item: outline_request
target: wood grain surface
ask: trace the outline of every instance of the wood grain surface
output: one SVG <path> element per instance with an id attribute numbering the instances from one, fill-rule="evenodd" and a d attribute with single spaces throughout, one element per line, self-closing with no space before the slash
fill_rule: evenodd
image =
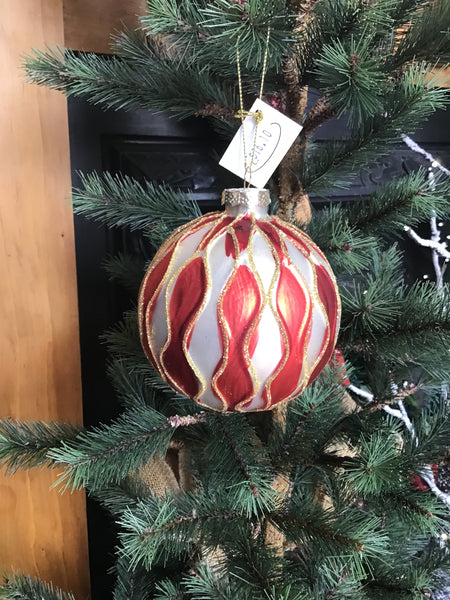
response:
<path id="1" fill-rule="evenodd" d="M 68 199 L 70 191 L 70 167 L 66 100 L 61 94 L 26 83 L 21 68 L 22 58 L 30 49 L 64 44 L 62 0 L 0 0 L 0 78 L 2 89 L 0 108 L 0 293 L 0 417 L 80 422 L 82 417 L 77 303 L 72 211 Z M 44 469 L 7 476 L 0 470 L 0 570 L 16 570 L 39 576 L 75 593 L 78 600 L 83 600 L 89 596 L 87 541 L 84 492 L 60 495 L 58 491 L 49 489 L 57 476 Z"/>
<path id="2" fill-rule="evenodd" d="M 90 51 L 101 53 L 111 53 L 110 35 L 122 29 L 124 26 L 134 28 L 138 26 L 138 15 L 145 14 L 146 0 L 128 0 L 124 2 L 119 0 L 64 0 L 65 45 L 72 49 Z"/>

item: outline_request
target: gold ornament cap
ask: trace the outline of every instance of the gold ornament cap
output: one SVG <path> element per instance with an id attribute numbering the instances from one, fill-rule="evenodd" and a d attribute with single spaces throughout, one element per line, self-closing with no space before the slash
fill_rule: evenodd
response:
<path id="1" fill-rule="evenodd" d="M 225 205 L 226 212 L 232 216 L 248 212 L 252 212 L 261 215 L 267 215 L 270 202 L 270 193 L 268 189 L 250 188 L 231 188 L 223 191 L 222 196 L 222 204 Z"/>

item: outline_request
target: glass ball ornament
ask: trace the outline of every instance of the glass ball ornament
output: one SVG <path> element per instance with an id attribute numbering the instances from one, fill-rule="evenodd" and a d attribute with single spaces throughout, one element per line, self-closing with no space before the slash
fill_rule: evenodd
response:
<path id="1" fill-rule="evenodd" d="M 267 410 L 298 395 L 315 379 L 327 364 L 333 352 L 340 323 L 340 300 L 334 275 L 324 255 L 304 232 L 268 213 L 270 198 L 268 190 L 241 188 L 224 191 L 222 200 L 226 211 L 209 213 L 177 229 L 160 248 L 150 265 L 141 286 L 138 304 L 139 326 L 142 346 L 148 358 L 165 381 L 175 390 L 203 406 L 220 411 L 256 411 Z"/>

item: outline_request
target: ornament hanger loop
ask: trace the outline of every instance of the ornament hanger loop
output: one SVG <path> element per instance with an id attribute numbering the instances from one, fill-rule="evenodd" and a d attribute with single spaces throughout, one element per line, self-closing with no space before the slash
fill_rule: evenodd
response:
<path id="1" fill-rule="evenodd" d="M 243 100 L 242 81 L 240 61 L 240 54 L 239 43 L 240 39 L 238 37 L 236 49 L 236 57 L 238 80 L 239 95 L 240 105 L 240 109 L 235 113 L 235 117 L 241 119 L 242 127 L 242 134 L 244 157 L 244 164 L 245 168 L 243 186 L 245 188 L 251 186 L 251 174 L 256 146 L 256 142 L 258 126 L 263 119 L 263 114 L 260 110 L 253 112 L 245 111 L 243 105 Z M 251 158 L 250 163 L 248 163 L 244 130 L 244 119 L 249 116 L 252 116 L 256 122 L 251 152 Z M 271 30 L 270 26 L 268 26 L 263 63 L 259 96 L 260 101 L 262 98 L 265 77 L 267 68 L 267 64 L 269 44 Z M 245 180 L 248 173 L 248 182 Z"/>

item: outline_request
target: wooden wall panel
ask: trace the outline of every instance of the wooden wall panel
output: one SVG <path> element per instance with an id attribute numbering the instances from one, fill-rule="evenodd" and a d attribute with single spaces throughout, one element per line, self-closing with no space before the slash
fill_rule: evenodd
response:
<path id="1" fill-rule="evenodd" d="M 82 417 L 77 303 L 72 211 L 67 198 L 70 192 L 70 167 L 66 100 L 61 94 L 26 83 L 21 68 L 22 57 L 32 48 L 64 43 L 62 0 L 0 0 L 0 78 L 2 89 L 0 108 L 0 368 L 0 417 L 80 422 Z M 57 474 L 41 470 L 19 473 L 7 478 L 0 470 L 0 571 L 14 569 L 37 575 L 75 593 L 78 600 L 89 598 L 89 585 L 84 492 L 61 495 L 55 490 L 49 490 Z"/>
<path id="2" fill-rule="evenodd" d="M 147 0 L 129 0 L 125 2 L 118 0 L 64 0 L 65 45 L 72 49 L 98 52 L 103 53 L 110 53 L 110 35 L 124 26 L 137 27 L 138 23 L 138 15 L 144 14 Z"/>

